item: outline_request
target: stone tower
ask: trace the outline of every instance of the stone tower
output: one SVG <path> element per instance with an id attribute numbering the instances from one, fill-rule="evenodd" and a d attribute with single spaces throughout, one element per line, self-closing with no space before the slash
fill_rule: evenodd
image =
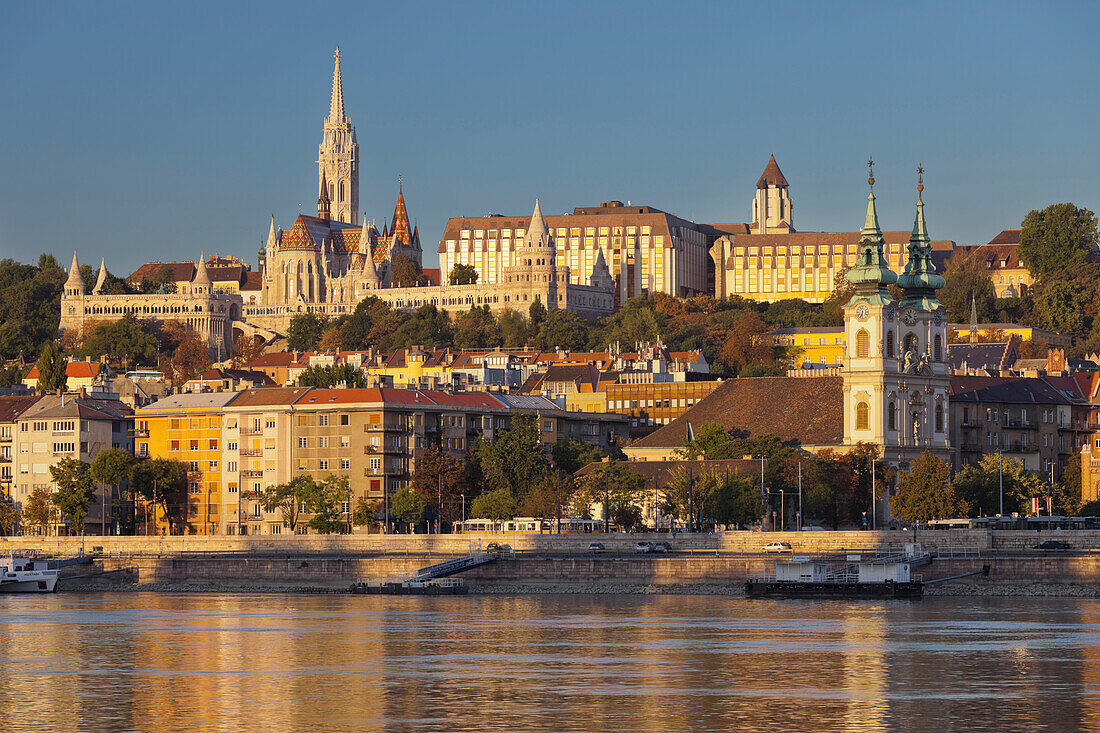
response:
<path id="1" fill-rule="evenodd" d="M 318 168 L 318 185 L 326 184 L 332 220 L 356 224 L 358 219 L 359 191 L 359 151 L 355 129 L 345 114 L 340 63 L 340 52 L 338 47 L 335 54 L 335 65 L 333 77 L 330 110 L 323 127 L 323 139 L 319 147 Z"/>
<path id="2" fill-rule="evenodd" d="M 772 154 L 756 185 L 757 190 L 753 201 L 751 230 L 752 234 L 766 234 L 789 233 L 793 231 L 793 204 L 789 195 L 789 185 Z"/>
<path id="3" fill-rule="evenodd" d="M 877 217 L 872 170 L 866 218 L 859 244 L 859 259 L 846 275 L 855 292 L 844 308 L 845 323 L 844 396 L 845 443 L 869 442 L 882 446 L 886 462 L 905 468 L 925 450 L 949 460 L 947 396 L 949 377 L 946 355 L 946 327 L 942 308 L 935 296 L 945 281 L 935 272 L 920 194 L 905 273 L 899 278 L 890 268 L 884 254 L 884 241 Z M 903 291 L 902 301 L 896 304 L 888 289 L 895 281 Z"/>

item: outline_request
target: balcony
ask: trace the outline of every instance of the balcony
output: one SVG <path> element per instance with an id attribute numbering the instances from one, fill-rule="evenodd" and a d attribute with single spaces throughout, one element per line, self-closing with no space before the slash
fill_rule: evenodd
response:
<path id="1" fill-rule="evenodd" d="M 263 428 L 256 428 L 253 426 L 246 426 L 242 425 L 240 428 L 240 435 L 263 435 Z"/>
<path id="2" fill-rule="evenodd" d="M 187 471 L 187 479 L 190 481 L 196 481 L 201 480 L 203 475 L 201 471 Z"/>
<path id="3" fill-rule="evenodd" d="M 1007 428 L 1035 430 L 1039 427 L 1038 423 L 1030 421 L 1009 419 L 1003 422 L 1003 427 Z"/>
<path id="4" fill-rule="evenodd" d="M 241 448 L 239 452 L 241 456 L 248 457 L 259 457 L 263 455 L 263 449 L 255 448 Z"/>
<path id="5" fill-rule="evenodd" d="M 960 448 L 962 452 L 975 453 L 983 453 L 983 446 L 976 444 L 962 444 Z"/>
<path id="6" fill-rule="evenodd" d="M 240 473 L 241 478 L 263 478 L 263 470 L 241 470 Z"/>
<path id="7" fill-rule="evenodd" d="M 1002 447 L 1002 451 L 1006 453 L 1030 453 L 1037 452 L 1038 448 L 1022 443 L 1017 442 L 1006 444 Z"/>
<path id="8" fill-rule="evenodd" d="M 260 514 L 256 514 L 252 513 L 242 512 L 240 516 L 240 522 L 257 521 L 263 521 L 264 517 Z"/>
<path id="9" fill-rule="evenodd" d="M 150 432 L 148 428 L 136 428 L 130 431 L 133 437 L 138 438 L 147 438 L 150 436 Z"/>

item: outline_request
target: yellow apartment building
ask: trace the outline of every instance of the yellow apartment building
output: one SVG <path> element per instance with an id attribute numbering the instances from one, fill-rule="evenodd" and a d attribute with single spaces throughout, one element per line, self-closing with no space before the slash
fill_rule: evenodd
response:
<path id="1" fill-rule="evenodd" d="M 776 344 L 794 349 L 792 366 L 808 368 L 824 368 L 841 366 L 843 362 L 845 340 L 843 327 L 816 327 L 782 328 L 774 330 L 771 334 Z"/>
<path id="2" fill-rule="evenodd" d="M 949 341 L 966 342 L 970 339 L 972 331 L 976 330 L 980 337 L 990 334 L 1004 333 L 1004 341 L 1009 335 L 1014 335 L 1022 341 L 1042 341 L 1052 347 L 1061 348 L 1072 346 L 1072 337 L 1064 334 L 1060 334 L 1043 329 L 1010 323 L 978 323 L 973 330 L 969 324 L 952 324 L 948 326 L 950 336 Z"/>
<path id="3" fill-rule="evenodd" d="M 186 506 L 180 508 L 187 533 L 207 535 L 226 534 L 228 508 L 237 506 L 236 491 L 230 492 L 223 480 L 223 409 L 238 393 L 211 393 L 172 395 L 138 410 L 135 415 L 135 434 L 136 452 L 139 457 L 166 458 L 184 462 L 188 466 Z M 155 511 L 157 532 L 167 532 L 168 528 L 159 506 Z"/>

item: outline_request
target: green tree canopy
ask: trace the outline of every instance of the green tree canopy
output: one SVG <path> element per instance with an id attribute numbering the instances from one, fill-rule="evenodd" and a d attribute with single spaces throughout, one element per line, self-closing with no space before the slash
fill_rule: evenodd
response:
<path id="1" fill-rule="evenodd" d="M 1098 244 L 1097 218 L 1093 212 L 1070 203 L 1061 203 L 1048 206 L 1042 210 L 1031 210 L 1023 220 L 1017 252 L 1019 258 L 1035 279 L 1042 279 L 1069 266 L 1085 263 Z"/>
<path id="2" fill-rule="evenodd" d="M 157 340 L 152 328 L 131 313 L 126 313 L 118 320 L 97 323 L 88 335 L 80 351 L 84 355 L 93 359 L 106 354 L 111 361 L 118 362 L 128 365 L 155 363 L 157 354 Z"/>
<path id="3" fill-rule="evenodd" d="M 311 365 L 304 370 L 299 377 L 298 382 L 299 386 L 310 386 L 320 388 L 365 388 L 368 382 L 366 375 L 362 370 L 346 362 L 341 362 L 331 365 Z"/>
<path id="4" fill-rule="evenodd" d="M 449 281 L 451 285 L 468 285 L 477 283 L 479 275 L 475 267 L 467 264 L 457 263 L 452 269 L 449 275 Z"/>
<path id="5" fill-rule="evenodd" d="M 597 462 L 602 459 L 602 454 L 599 448 L 583 441 L 569 437 L 559 439 L 551 448 L 551 458 L 555 469 L 571 475 L 590 463 Z"/>
<path id="6" fill-rule="evenodd" d="M 299 313 L 292 316 L 287 329 L 287 347 L 292 350 L 305 352 L 315 350 L 327 323 L 327 319 L 323 314 L 309 313 Z"/>
<path id="7" fill-rule="evenodd" d="M 71 526 L 80 534 L 84 533 L 85 521 L 91 501 L 95 498 L 95 484 L 90 472 L 90 464 L 73 458 L 62 458 L 58 463 L 50 466 L 50 473 L 57 488 L 53 498 L 53 503 L 61 512 Z"/>
<path id="8" fill-rule="evenodd" d="M 188 466 L 181 461 L 165 458 L 154 458 L 136 462 L 131 468 L 130 477 L 131 488 L 144 500 L 159 506 L 170 526 L 182 526 L 187 500 L 187 480 Z"/>
<path id="9" fill-rule="evenodd" d="M 409 533 L 412 533 L 414 526 L 424 519 L 426 508 L 426 503 L 423 497 L 406 486 L 400 489 L 390 497 L 389 506 L 391 515 L 399 521 L 407 525 Z"/>
<path id="10" fill-rule="evenodd" d="M 926 452 L 914 461 L 910 471 L 901 474 L 896 493 L 890 499 L 891 510 L 896 517 L 907 522 L 925 522 L 935 519 L 944 519 L 958 516 L 966 510 L 966 505 L 956 494 L 950 482 L 950 464 Z"/>
<path id="11" fill-rule="evenodd" d="M 456 348 L 463 349 L 483 349 L 497 347 L 501 345 L 503 338 L 501 325 L 492 314 L 488 305 L 478 307 L 473 305 L 470 310 L 459 314 L 454 321 L 454 334 L 453 343 Z"/>
<path id="12" fill-rule="evenodd" d="M 518 504 L 513 493 L 508 488 L 502 488 L 483 493 L 474 499 L 470 505 L 469 514 L 471 518 L 483 518 L 498 521 L 512 518 L 517 516 Z"/>
<path id="13" fill-rule="evenodd" d="M 549 467 L 540 439 L 538 416 L 533 414 L 514 413 L 511 428 L 497 433 L 494 440 L 477 439 L 474 450 L 486 483 L 493 490 L 506 489 L 520 501 L 529 489 L 537 484 Z"/>
<path id="14" fill-rule="evenodd" d="M 574 496 L 574 507 L 583 516 L 589 515 L 592 504 L 599 504 L 603 509 L 604 519 L 624 529 L 631 529 L 641 524 L 641 508 L 646 492 L 644 481 L 641 476 L 631 471 L 624 461 L 608 461 L 586 474 Z"/>
<path id="15" fill-rule="evenodd" d="M 11 497 L 6 495 L 0 495 L 0 534 L 7 536 L 14 535 L 21 519 L 21 514 L 19 509 L 15 504 Z"/>
<path id="16" fill-rule="evenodd" d="M 330 534 L 340 532 L 344 529 L 349 518 L 343 509 L 343 504 L 351 502 L 350 479 L 346 476 L 336 476 L 331 474 L 319 482 L 315 482 L 305 493 L 304 501 L 306 511 L 312 514 L 308 523 L 309 528 L 320 534 Z"/>
<path id="17" fill-rule="evenodd" d="M 284 526 L 294 533 L 300 522 L 301 515 L 307 511 L 307 504 L 315 499 L 319 489 L 317 483 L 310 475 L 300 474 L 288 482 L 269 487 L 260 493 L 260 503 L 265 512 L 279 511 Z"/>
<path id="18" fill-rule="evenodd" d="M 1000 510 L 1002 485 L 1004 500 L 1004 513 L 1026 512 L 1029 498 L 1033 496 L 1044 496 L 1049 493 L 1043 485 L 1041 478 L 1026 470 L 1022 460 L 997 454 L 983 455 L 977 466 L 966 466 L 955 477 L 952 483 L 952 489 L 963 506 L 962 510 L 969 516 L 984 516 L 998 514 Z"/>
<path id="19" fill-rule="evenodd" d="M 65 391 L 67 382 L 67 360 L 58 343 L 51 340 L 46 343 L 37 362 L 38 373 L 37 392 Z"/>
<path id="20" fill-rule="evenodd" d="M 538 347 L 544 350 L 564 349 L 569 350 L 581 350 L 585 348 L 588 342 L 588 324 L 582 316 L 574 312 L 558 308 L 551 308 L 546 313 L 539 324 L 539 328 L 535 340 Z"/>
<path id="21" fill-rule="evenodd" d="M 36 533 L 44 532 L 49 523 L 54 510 L 52 491 L 40 486 L 34 488 L 22 504 L 22 519 L 25 524 L 33 528 Z"/>

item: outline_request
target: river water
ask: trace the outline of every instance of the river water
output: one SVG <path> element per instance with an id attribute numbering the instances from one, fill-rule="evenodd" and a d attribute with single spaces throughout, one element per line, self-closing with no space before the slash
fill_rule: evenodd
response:
<path id="1" fill-rule="evenodd" d="M 559 731 L 776 730 L 901 731 L 1100 730 L 1100 601 L 1075 599 L 931 598 L 899 602 L 765 601 L 713 596 L 478 596 L 438 598 L 213 594 L 60 594 L 48 596 L 0 596 L 0 731 L 394 730 Z"/>

